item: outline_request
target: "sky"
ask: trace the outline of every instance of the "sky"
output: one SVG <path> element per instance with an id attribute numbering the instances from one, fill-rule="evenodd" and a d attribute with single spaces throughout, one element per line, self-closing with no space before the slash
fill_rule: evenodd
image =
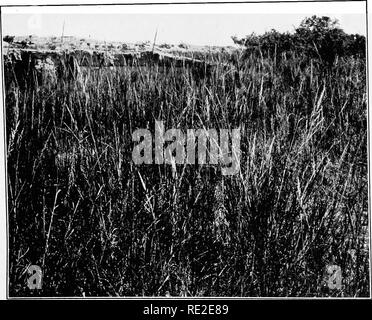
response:
<path id="1" fill-rule="evenodd" d="M 344 2 L 342 6 L 334 5 L 338 3 L 326 3 L 321 7 L 309 6 L 302 3 L 300 7 L 293 4 L 267 4 L 213 5 L 194 6 L 188 5 L 162 6 L 114 6 L 78 7 L 65 7 L 56 9 L 52 7 L 4 8 L 2 15 L 2 29 L 4 35 L 20 35 L 61 36 L 64 28 L 64 34 L 86 39 L 92 39 L 108 41 L 120 41 L 132 43 L 143 41 L 153 41 L 157 29 L 157 43 L 167 43 L 174 44 L 185 43 L 197 45 L 232 45 L 231 36 L 243 37 L 253 32 L 260 34 L 273 28 L 282 32 L 294 30 L 304 18 L 314 14 L 325 15 L 339 20 L 340 26 L 346 33 L 354 33 L 365 34 L 365 8 L 362 2 L 350 3 Z"/>

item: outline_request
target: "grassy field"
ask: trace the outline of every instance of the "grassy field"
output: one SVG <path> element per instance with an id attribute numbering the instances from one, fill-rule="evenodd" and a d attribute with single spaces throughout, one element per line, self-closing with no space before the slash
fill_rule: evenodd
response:
<path id="1" fill-rule="evenodd" d="M 91 296 L 255 296 L 369 296 L 367 137 L 366 67 L 364 58 L 344 57 L 325 67 L 317 60 L 294 54 L 276 58 L 245 54 L 234 59 L 237 75 L 224 68 L 214 67 L 209 77 L 199 78 L 191 70 L 171 67 L 160 72 L 157 67 L 83 69 L 77 80 L 58 79 L 35 84 L 30 73 L 23 87 L 12 81 L 13 64 L 8 64 L 5 75 L 6 95 L 7 152 L 10 279 L 10 295 Z M 132 161 L 132 133 L 138 128 L 147 128 L 153 132 L 155 120 L 163 120 L 166 128 L 205 128 L 226 129 L 241 128 L 241 169 L 236 176 L 222 176 L 218 165 L 178 165 L 175 173 L 169 165 L 134 165 Z M 27 267 L 31 264 L 39 265 L 43 271 L 43 287 L 39 292 L 31 291 L 26 287 Z M 341 290 L 330 290 L 325 279 L 325 268 L 333 264 L 341 267 L 343 280 Z"/>

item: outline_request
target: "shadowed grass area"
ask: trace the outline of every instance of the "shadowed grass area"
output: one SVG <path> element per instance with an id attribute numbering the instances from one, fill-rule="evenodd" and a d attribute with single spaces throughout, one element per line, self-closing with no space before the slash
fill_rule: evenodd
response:
<path id="1" fill-rule="evenodd" d="M 21 88 L 11 78 L 12 65 L 8 65 L 5 76 L 6 90 L 8 202 L 10 230 L 10 295 L 85 296 L 156 296 L 169 294 L 176 296 L 369 296 L 367 149 L 367 120 L 365 60 L 351 57 L 340 58 L 330 67 L 294 53 L 279 60 L 247 54 L 239 63 L 239 69 L 214 68 L 208 77 L 200 78 L 187 68 L 170 68 L 159 70 L 158 66 L 104 69 L 83 68 L 80 78 L 71 82 L 62 79 L 35 84 L 30 74 L 27 85 Z M 241 167 L 238 175 L 222 177 L 219 166 L 178 165 L 176 174 L 169 165 L 133 165 L 131 154 L 134 146 L 131 135 L 137 128 L 147 128 L 153 132 L 155 120 L 163 120 L 166 128 L 205 128 L 226 129 L 241 128 Z M 42 290 L 35 294 L 26 287 L 26 269 L 31 264 L 40 265 L 44 274 Z M 330 291 L 324 281 L 325 267 L 331 263 L 342 267 L 343 289 Z"/>

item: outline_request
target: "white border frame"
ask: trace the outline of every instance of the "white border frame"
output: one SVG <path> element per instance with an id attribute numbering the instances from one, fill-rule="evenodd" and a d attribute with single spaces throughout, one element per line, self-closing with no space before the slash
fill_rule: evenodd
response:
<path id="1" fill-rule="evenodd" d="M 2 24 L 1 18 L 3 13 L 19 13 L 20 6 L 27 6 L 26 11 L 22 7 L 22 12 L 32 13 L 39 10 L 41 6 L 48 13 L 68 13 L 76 10 L 77 5 L 84 8 L 84 12 L 95 13 L 109 13 L 109 10 L 101 10 L 109 5 L 115 5 L 113 12 L 118 13 L 119 8 L 127 13 L 146 13 L 150 14 L 163 13 L 176 13 L 176 11 L 183 13 L 206 13 L 199 11 L 202 5 L 208 5 L 208 13 L 218 14 L 223 13 L 267 13 L 306 13 L 323 14 L 330 13 L 327 6 L 331 2 L 336 5 L 331 13 L 358 13 L 366 14 L 367 65 L 366 71 L 367 75 L 368 111 L 368 192 L 369 196 L 368 203 L 369 242 L 369 252 L 370 262 L 369 269 L 370 297 L 346 298 L 333 298 L 337 300 L 351 300 L 355 299 L 362 300 L 371 299 L 372 295 L 371 230 L 371 186 L 370 177 L 371 159 L 370 155 L 372 110 L 369 106 L 372 95 L 369 84 L 372 80 L 372 75 L 369 71 L 369 63 L 372 54 L 371 45 L 368 36 L 372 31 L 369 22 L 370 13 L 368 1 L 364 0 L 352 1 L 347 0 L 335 1 L 330 0 L 322 1 L 277 1 L 273 0 L 267 1 L 225 1 L 221 0 L 207 1 L 186 1 L 174 0 L 170 2 L 165 0 L 137 0 L 132 1 L 124 0 L 97 0 L 93 1 L 85 0 L 79 0 L 79 4 L 61 0 L 38 0 L 34 1 L 16 0 L 0 0 L 1 11 L 0 24 L 0 33 L 2 38 Z M 1 62 L 0 66 L 2 90 L 0 90 L 0 98 L 2 105 L 0 112 L 0 136 L 3 140 L 0 144 L 0 213 L 0 269 L 0 299 L 19 300 L 111 300 L 147 300 L 151 301 L 162 300 L 265 300 L 309 300 L 305 297 L 174 297 L 53 297 L 9 297 L 8 268 L 8 238 L 7 177 L 5 153 L 6 149 L 5 125 L 4 84 L 3 66 Z M 352 11 L 349 6 L 345 12 L 344 2 L 355 3 L 365 2 L 366 11 L 361 12 L 354 6 Z M 249 2 L 252 8 L 247 12 L 244 5 Z M 310 299 L 331 300 L 327 297 L 316 297 Z M 274 5 L 280 3 L 280 9 Z M 226 10 L 226 4 L 232 7 Z M 0 52 L 2 58 L 2 42 Z"/>

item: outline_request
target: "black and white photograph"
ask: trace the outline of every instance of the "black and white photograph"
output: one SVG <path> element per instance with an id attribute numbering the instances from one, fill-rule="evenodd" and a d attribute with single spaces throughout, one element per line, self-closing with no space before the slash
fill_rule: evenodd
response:
<path id="1" fill-rule="evenodd" d="M 367 1 L 274 2 L 139 4 L 32 6 L 1 6 L 2 72 L 6 216 L 7 226 L 7 298 L 108 298 L 289 298 L 370 298 L 370 226 L 367 25 Z M 215 306 L 215 314 L 228 314 L 227 305 Z"/>

